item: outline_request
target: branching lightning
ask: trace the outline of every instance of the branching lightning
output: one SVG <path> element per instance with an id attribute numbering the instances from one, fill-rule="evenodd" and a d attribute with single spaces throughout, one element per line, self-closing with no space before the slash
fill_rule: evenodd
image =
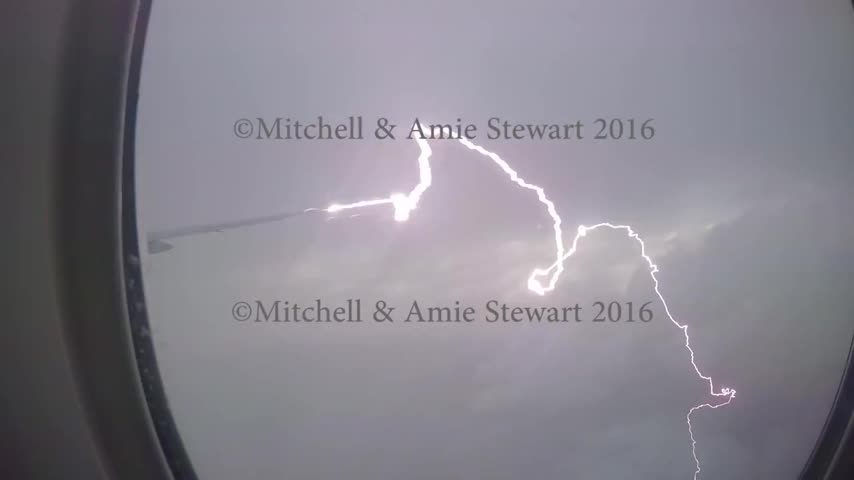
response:
<path id="1" fill-rule="evenodd" d="M 682 331 L 685 339 L 685 346 L 689 353 L 691 364 L 697 376 L 709 385 L 709 394 L 718 401 L 701 404 L 691 407 L 686 416 L 693 458 L 696 468 L 692 479 L 696 480 L 701 471 L 691 419 L 695 412 L 705 408 L 716 409 L 729 404 L 735 397 L 736 389 L 724 387 L 717 389 L 711 376 L 704 375 L 695 361 L 695 353 L 691 346 L 687 326 L 677 322 L 671 313 L 668 305 L 660 291 L 657 277 L 658 267 L 646 253 L 645 243 L 629 225 L 617 225 L 605 222 L 590 226 L 579 226 L 568 251 L 564 246 L 561 220 L 553 202 L 547 197 L 543 188 L 527 182 L 498 155 L 491 152 L 463 137 L 453 137 L 444 132 L 443 138 L 453 138 L 469 149 L 477 152 L 491 159 L 518 186 L 535 192 L 540 203 L 544 205 L 553 222 L 555 249 L 555 261 L 548 268 L 537 268 L 529 275 L 527 285 L 529 290 L 542 296 L 554 289 L 564 268 L 565 261 L 576 253 L 579 240 L 592 231 L 602 228 L 623 231 L 629 237 L 637 241 L 640 247 L 640 254 L 647 264 L 655 291 L 669 320 Z M 432 183 L 432 174 L 429 161 L 432 151 L 426 139 L 414 138 L 421 149 L 418 159 L 419 171 L 419 182 L 408 194 L 396 193 L 384 198 L 372 199 L 346 204 L 333 204 L 323 210 L 330 213 L 352 209 L 383 205 L 393 205 L 395 220 L 401 222 L 408 220 L 412 211 L 416 208 L 422 196 Z M 547 277 L 545 284 L 539 279 Z"/>

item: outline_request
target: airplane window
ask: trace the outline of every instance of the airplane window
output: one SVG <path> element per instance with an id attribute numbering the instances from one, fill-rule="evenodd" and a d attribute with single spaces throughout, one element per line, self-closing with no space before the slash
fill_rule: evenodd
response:
<path id="1" fill-rule="evenodd" d="M 775 479 L 797 478 L 823 428 L 845 366 L 854 328 L 850 281 L 854 266 L 854 134 L 854 9 L 844 0 L 429 2 L 157 2 L 151 12 L 142 61 L 135 150 L 135 183 L 143 276 L 152 339 L 169 407 L 193 468 L 201 480 L 326 479 Z"/>

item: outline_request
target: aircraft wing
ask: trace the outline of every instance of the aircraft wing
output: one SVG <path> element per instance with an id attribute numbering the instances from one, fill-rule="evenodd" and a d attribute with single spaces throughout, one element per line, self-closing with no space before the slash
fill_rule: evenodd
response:
<path id="1" fill-rule="evenodd" d="M 217 232 L 275 222 L 298 216 L 306 215 L 311 213 L 324 211 L 317 209 L 307 209 L 305 210 L 288 212 L 284 213 L 222 223 L 190 226 L 155 232 L 149 232 L 146 239 L 149 253 L 154 254 L 161 253 L 172 249 L 173 245 L 167 242 L 167 240 L 187 236 Z"/>

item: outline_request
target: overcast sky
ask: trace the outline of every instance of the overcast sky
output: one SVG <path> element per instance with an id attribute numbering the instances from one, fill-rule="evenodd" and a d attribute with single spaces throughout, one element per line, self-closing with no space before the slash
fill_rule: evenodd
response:
<path id="1" fill-rule="evenodd" d="M 854 331 L 851 281 L 854 270 L 854 11 L 847 0 L 424 2 L 292 2 L 252 0 L 243 2 L 154 2 L 142 70 L 137 143 L 139 234 L 190 225 L 243 219 L 409 191 L 419 179 L 415 141 L 260 141 L 235 138 L 232 125 L 239 118 L 385 116 L 404 124 L 417 115 L 439 122 L 461 118 L 482 125 L 491 115 L 518 122 L 583 122 L 591 126 L 595 117 L 654 119 L 656 135 L 651 141 L 474 141 L 504 157 L 526 179 L 543 187 L 562 217 L 567 240 L 579 225 L 606 221 L 633 225 L 658 265 L 661 291 L 677 321 L 688 325 L 698 365 L 719 384 L 739 390 L 731 405 L 692 416 L 702 479 L 796 479 L 828 413 Z M 635 241 L 618 232 L 597 231 L 584 238 L 553 293 L 540 299 L 525 289 L 528 273 L 554 261 L 551 221 L 533 193 L 517 187 L 488 159 L 453 142 L 433 142 L 433 184 L 408 222 L 394 223 L 390 206 L 359 211 L 360 217 L 309 215 L 271 224 L 173 240 L 171 251 L 142 257 L 154 342 L 169 401 L 191 459 L 202 480 L 331 479 L 690 479 L 695 469 L 685 415 L 693 405 L 714 400 L 692 368 L 681 331 L 667 320 Z M 304 302 L 318 298 L 330 304 L 347 298 L 444 304 L 456 301 L 481 308 L 486 299 L 529 305 L 592 304 L 595 300 L 653 302 L 654 320 L 648 324 L 492 325 L 252 325 L 232 320 L 232 304 L 256 299 Z"/>

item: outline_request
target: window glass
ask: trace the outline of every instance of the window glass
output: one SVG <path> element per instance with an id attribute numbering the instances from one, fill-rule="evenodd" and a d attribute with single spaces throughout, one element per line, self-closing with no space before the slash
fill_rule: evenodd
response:
<path id="1" fill-rule="evenodd" d="M 825 0 L 434 2 L 189 1 L 155 3 L 148 28 L 141 76 L 136 153 L 138 211 L 145 290 L 154 345 L 170 407 L 195 469 L 202 480 L 263 479 L 669 479 L 796 478 L 821 431 L 842 374 L 854 327 L 850 283 L 854 269 L 854 134 L 854 16 L 850 2 Z"/>

